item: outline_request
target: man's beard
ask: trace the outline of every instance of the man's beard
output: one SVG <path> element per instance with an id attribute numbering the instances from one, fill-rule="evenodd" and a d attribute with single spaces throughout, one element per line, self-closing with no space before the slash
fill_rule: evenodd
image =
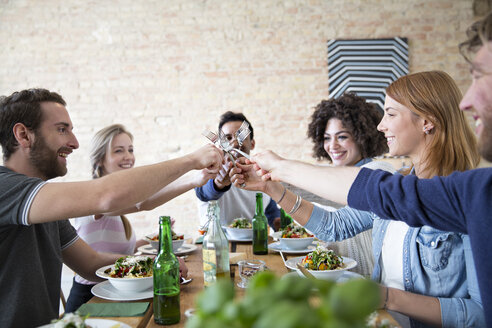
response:
<path id="1" fill-rule="evenodd" d="M 67 168 L 58 162 L 58 152 L 52 152 L 46 144 L 43 137 L 38 134 L 36 134 L 34 143 L 31 149 L 30 156 L 30 161 L 33 166 L 44 176 L 46 180 L 65 175 L 67 171 Z"/>

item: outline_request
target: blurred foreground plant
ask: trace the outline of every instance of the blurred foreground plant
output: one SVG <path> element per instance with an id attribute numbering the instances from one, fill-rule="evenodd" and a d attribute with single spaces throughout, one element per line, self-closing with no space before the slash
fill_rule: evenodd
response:
<path id="1" fill-rule="evenodd" d="M 380 294 L 377 284 L 369 280 L 363 279 L 353 280 L 340 284 L 324 280 L 311 280 L 292 275 L 279 279 L 272 273 L 267 271 L 258 274 L 251 280 L 243 298 L 235 300 L 233 284 L 227 280 L 220 281 L 204 290 L 197 299 L 197 309 L 194 316 L 185 324 L 187 328 L 209 327 L 226 328 L 300 328 L 321 327 L 325 328 L 366 327 L 366 317 L 378 308 Z"/>

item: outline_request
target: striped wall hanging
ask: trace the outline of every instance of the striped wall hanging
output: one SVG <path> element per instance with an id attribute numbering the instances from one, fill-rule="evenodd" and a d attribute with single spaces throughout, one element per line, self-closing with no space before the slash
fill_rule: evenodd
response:
<path id="1" fill-rule="evenodd" d="M 396 37 L 387 39 L 368 39 L 348 40 L 334 39 L 328 41 L 329 98 L 337 98 L 345 92 L 354 92 L 368 101 L 377 104 L 381 110 L 383 110 L 386 87 L 401 76 L 408 74 L 408 43 L 407 38 Z"/>

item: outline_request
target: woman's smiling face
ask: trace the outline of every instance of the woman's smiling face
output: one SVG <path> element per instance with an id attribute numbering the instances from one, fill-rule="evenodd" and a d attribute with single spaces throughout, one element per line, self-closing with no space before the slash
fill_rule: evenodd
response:
<path id="1" fill-rule="evenodd" d="M 341 120 L 336 118 L 331 118 L 327 123 L 324 134 L 324 148 L 330 157 L 334 166 L 353 166 L 362 159 L 362 156 L 358 146 L 355 141 L 351 131 L 344 127 Z"/>
<path id="2" fill-rule="evenodd" d="M 103 176 L 120 170 L 131 168 L 134 166 L 135 161 L 135 157 L 133 151 L 133 146 L 132 141 L 129 135 L 125 133 L 120 133 L 114 137 L 107 151 L 101 166 L 102 168 Z"/>
<path id="3" fill-rule="evenodd" d="M 393 156 L 409 156 L 414 159 L 421 158 L 425 149 L 424 134 L 424 120 L 415 114 L 409 109 L 388 96 L 386 96 L 384 108 L 384 116 L 378 126 L 378 130 L 384 133 L 386 138 L 389 149 L 389 153 Z"/>

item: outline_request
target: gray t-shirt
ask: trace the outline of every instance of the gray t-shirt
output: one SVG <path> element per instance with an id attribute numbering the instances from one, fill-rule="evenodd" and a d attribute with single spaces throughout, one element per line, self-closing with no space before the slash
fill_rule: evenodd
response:
<path id="1" fill-rule="evenodd" d="M 31 204 L 36 194 L 45 183 L 42 179 L 28 177 L 24 175 L 16 173 L 0 165 L 0 327 L 36 327 L 48 323 L 53 319 L 58 317 L 60 296 L 62 261 L 61 251 L 73 243 L 79 238 L 68 220 L 29 225 L 27 219 Z"/>

